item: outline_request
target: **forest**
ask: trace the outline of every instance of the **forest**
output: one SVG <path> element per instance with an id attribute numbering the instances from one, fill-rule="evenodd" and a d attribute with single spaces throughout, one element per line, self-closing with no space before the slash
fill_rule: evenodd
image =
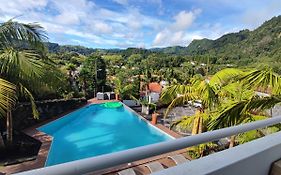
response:
<path id="1" fill-rule="evenodd" d="M 194 75 L 199 74 L 203 76 L 211 75 L 224 68 L 258 68 L 271 67 L 276 73 L 281 73 L 281 62 L 280 58 L 281 54 L 281 16 L 274 17 L 270 20 L 265 22 L 259 27 L 252 31 L 246 29 L 235 33 L 229 33 L 215 40 L 205 39 L 192 41 L 187 47 L 176 46 L 172 47 L 147 49 L 141 48 L 113 49 L 94 49 L 81 46 L 74 46 L 68 45 L 60 46 L 59 44 L 47 42 L 46 44 L 49 50 L 48 57 L 53 60 L 58 68 L 63 73 L 65 81 L 69 83 L 57 93 L 53 91 L 50 95 L 62 96 L 67 98 L 81 96 L 94 97 L 94 92 L 101 91 L 110 91 L 118 85 L 123 91 L 130 92 L 134 91 L 136 96 L 139 89 L 139 82 L 144 80 L 149 82 L 154 81 L 158 82 L 165 80 L 172 84 L 186 84 Z M 96 82 L 98 82 L 95 88 Z"/>

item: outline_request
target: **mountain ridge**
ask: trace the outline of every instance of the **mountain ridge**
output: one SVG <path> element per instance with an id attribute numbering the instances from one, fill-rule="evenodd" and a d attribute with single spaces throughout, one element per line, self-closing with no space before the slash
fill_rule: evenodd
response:
<path id="1" fill-rule="evenodd" d="M 254 30 L 251 31 L 247 29 L 242 30 L 238 32 L 230 33 L 223 35 L 217 39 L 214 40 L 205 38 L 200 40 L 193 40 L 187 47 L 181 46 L 173 46 L 162 48 L 152 48 L 148 49 L 138 48 L 116 49 L 104 49 L 90 48 L 82 46 L 72 45 L 60 45 L 56 43 L 52 43 L 50 42 L 46 43 L 48 48 L 51 53 L 66 52 L 76 52 L 80 54 L 87 55 L 91 54 L 97 51 L 107 53 L 120 53 L 120 54 L 128 52 L 132 53 L 145 52 L 151 52 L 168 54 L 179 55 L 186 55 L 193 56 L 204 55 L 214 57 L 218 57 L 218 59 L 223 59 L 220 61 L 234 60 L 238 60 L 244 58 L 253 58 L 265 56 L 275 57 L 276 55 L 281 56 L 281 15 L 264 22 L 263 24 Z"/>

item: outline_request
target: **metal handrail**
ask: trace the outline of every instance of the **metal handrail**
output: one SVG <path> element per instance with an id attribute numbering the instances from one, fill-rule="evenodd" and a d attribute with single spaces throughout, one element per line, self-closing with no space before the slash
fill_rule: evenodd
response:
<path id="1" fill-rule="evenodd" d="M 273 125 L 281 122 L 281 116 L 273 118 L 257 121 L 241 125 L 225 128 L 204 133 L 192 136 L 185 137 L 173 140 L 150 145 L 140 147 L 114 153 L 98 156 L 96 157 L 83 159 L 65 163 L 56 165 L 33 170 L 20 173 L 17 175 L 35 175 L 33 174 L 51 175 L 57 174 L 64 175 L 71 175 L 84 174 L 112 167 L 123 164 L 132 162 L 143 159 L 178 150 L 204 143 L 219 140 L 219 139 L 234 135 L 248 131 Z"/>

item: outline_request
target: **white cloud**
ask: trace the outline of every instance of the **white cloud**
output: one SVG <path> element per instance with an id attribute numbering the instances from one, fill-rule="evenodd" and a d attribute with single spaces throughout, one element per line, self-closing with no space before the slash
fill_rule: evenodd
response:
<path id="1" fill-rule="evenodd" d="M 195 9 L 197 10 L 189 11 L 182 11 L 178 13 L 178 14 L 174 16 L 174 22 L 170 24 L 170 25 L 159 32 L 157 34 L 153 42 L 153 46 L 161 46 L 180 45 L 185 45 L 187 44 L 191 41 L 185 39 L 189 38 L 193 38 L 186 35 L 190 35 L 186 31 L 193 23 L 197 16 L 201 13 L 201 9 Z"/>
<path id="2" fill-rule="evenodd" d="M 122 5 L 128 5 L 128 0 L 114 0 L 112 1 Z"/>
<path id="3" fill-rule="evenodd" d="M 258 10 L 258 14 L 257 11 L 257 9 L 248 9 L 241 15 L 239 19 L 244 22 L 247 26 L 248 28 L 252 29 L 257 27 L 263 23 L 264 21 L 269 19 L 273 16 L 278 15 L 280 15 L 281 11 L 281 5 L 280 0 L 274 0 L 270 2 L 269 1 L 267 5 L 262 8 Z"/>
<path id="4" fill-rule="evenodd" d="M 78 24 L 85 19 L 88 19 L 88 14 L 91 14 L 91 9 L 92 11 L 95 6 L 95 5 L 93 2 L 85 0 L 69 0 L 67 1 L 63 0 L 53 0 L 52 3 L 53 7 L 59 14 L 54 17 L 54 19 L 57 23 L 70 25 L 77 24 Z"/>
<path id="5" fill-rule="evenodd" d="M 161 0 L 147 0 L 147 4 L 148 3 L 156 4 L 158 7 L 158 14 L 160 15 L 164 15 L 165 10 L 163 5 L 163 1 Z"/>
<path id="6" fill-rule="evenodd" d="M 216 0 L 212 3 L 207 3 L 206 0 L 191 0 L 187 3 L 179 2 L 194 10 L 186 11 L 181 11 L 172 17 L 169 15 L 175 13 L 176 8 L 170 7 L 162 0 L 140 0 L 136 1 L 128 0 L 112 0 L 113 7 L 117 3 L 125 6 L 114 11 L 113 8 L 99 6 L 100 1 L 84 0 L 0 0 L 0 21 L 5 21 L 17 16 L 16 20 L 27 23 L 32 22 L 39 22 L 47 31 L 51 37 L 52 41 L 60 41 L 64 44 L 68 42 L 73 43 L 78 43 L 78 40 L 85 44 L 94 46 L 99 45 L 111 47 L 121 47 L 144 46 L 151 47 L 149 43 L 152 37 L 153 42 L 152 46 L 187 45 L 191 40 L 205 37 L 215 39 L 228 32 L 233 32 L 247 27 L 254 28 L 261 24 L 263 21 L 281 13 L 281 5 L 280 0 L 271 0 L 267 2 L 262 1 L 250 0 L 239 4 L 236 0 Z M 197 18 L 201 11 L 196 7 L 204 9 L 204 15 L 208 15 L 211 10 L 213 17 L 208 17 L 210 24 L 205 23 L 205 16 L 202 16 L 203 22 L 197 21 Z M 142 7 L 153 7 L 152 14 Z M 224 13 L 218 17 L 213 19 L 215 15 Z M 149 16 L 155 14 L 155 12 L 159 14 L 155 16 Z M 225 12 L 229 9 L 229 13 Z"/>
<path id="7" fill-rule="evenodd" d="M 109 34 L 111 34 L 113 32 L 113 28 L 109 25 L 103 22 L 99 21 L 96 22 L 95 21 L 92 27 L 94 31 L 95 30 L 100 33 Z"/>
<path id="8" fill-rule="evenodd" d="M 81 42 L 106 45 L 120 45 L 120 40 L 126 39 L 124 45 L 128 45 L 132 46 L 134 42 L 139 43 L 143 42 L 142 28 L 145 27 L 156 28 L 161 22 L 161 20 L 141 14 L 137 8 L 133 7 L 129 7 L 119 12 L 99 7 L 91 1 L 87 0 L 24 0 L 17 0 L 10 2 L 4 2 L 4 0 L 0 0 L 0 20 L 5 21 L 18 15 L 25 14 L 15 19 L 21 22 L 27 23 L 32 22 L 38 22 L 46 29 L 48 33 L 61 39 L 63 39 L 63 43 L 67 43 L 67 34 L 71 43 L 80 38 Z M 120 3 L 127 4 L 127 1 L 119 1 Z M 71 39 L 74 35 L 75 39 Z M 57 40 L 56 38 L 52 40 Z"/>
<path id="9" fill-rule="evenodd" d="M 89 43 L 84 41 L 82 41 L 75 39 L 71 39 L 71 40 L 75 45 L 79 44 L 77 45 L 89 45 Z"/>
<path id="10" fill-rule="evenodd" d="M 4 0 L 0 0 L 0 14 L 4 15 L 4 14 L 8 15 L 11 14 L 15 16 L 19 15 L 23 15 L 25 11 L 29 10 L 38 9 L 44 8 L 47 4 L 48 1 L 46 0 L 16 0 L 10 1 Z"/>
<path id="11" fill-rule="evenodd" d="M 202 11 L 198 9 L 194 11 L 182 11 L 177 14 L 174 18 L 175 22 L 172 26 L 172 29 L 177 31 L 180 30 L 184 30 L 188 28 L 194 21 L 197 15 L 198 14 Z"/>
<path id="12" fill-rule="evenodd" d="M 56 21 L 61 24 L 71 25 L 75 24 L 79 24 L 80 20 L 80 17 L 74 13 L 70 12 L 64 12 L 55 17 L 55 21 Z"/>

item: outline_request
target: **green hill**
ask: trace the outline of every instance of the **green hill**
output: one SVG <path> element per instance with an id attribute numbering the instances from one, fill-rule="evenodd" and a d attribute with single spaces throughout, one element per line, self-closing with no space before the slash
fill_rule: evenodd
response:
<path id="1" fill-rule="evenodd" d="M 55 43 L 45 43 L 51 53 L 57 53 L 74 52 L 85 55 L 89 55 L 98 51 L 107 54 L 119 54 L 127 57 L 134 53 L 145 54 L 155 53 L 173 55 L 184 55 L 193 56 L 195 60 L 207 57 L 212 59 L 212 63 L 217 64 L 233 64 L 238 66 L 258 64 L 259 63 L 265 63 L 272 64 L 271 66 L 281 65 L 281 16 L 279 16 L 265 22 L 259 27 L 253 31 L 247 30 L 242 30 L 236 33 L 229 33 L 215 40 L 206 39 L 198 40 L 194 40 L 186 47 L 177 46 L 162 48 L 143 49 L 139 48 L 115 49 L 94 49 L 81 46 L 63 45 L 62 46 Z M 280 64 L 275 64 L 277 61 Z"/>
<path id="2" fill-rule="evenodd" d="M 252 63 L 259 61 L 265 62 L 274 61 L 279 61 L 281 57 L 281 16 L 279 16 L 271 19 L 271 20 L 264 22 L 261 26 L 256 29 L 252 31 L 247 30 L 243 30 L 237 33 L 233 33 L 227 34 L 215 40 L 204 39 L 200 40 L 193 40 L 187 48 L 188 54 L 193 56 L 204 55 L 217 58 L 217 63 L 234 63 L 238 65 L 242 65 Z"/>

